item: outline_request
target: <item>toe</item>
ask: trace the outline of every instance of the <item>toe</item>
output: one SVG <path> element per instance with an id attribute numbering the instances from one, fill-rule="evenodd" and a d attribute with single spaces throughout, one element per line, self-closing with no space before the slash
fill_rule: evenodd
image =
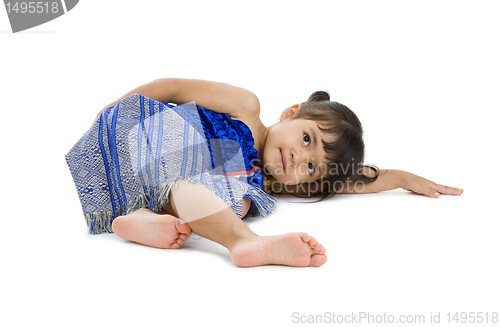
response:
<path id="1" fill-rule="evenodd" d="M 309 244 L 309 245 L 315 254 L 323 254 L 327 251 L 326 250 L 322 244 L 318 242 L 315 238 L 311 236 L 306 233 L 300 233 L 300 236 L 303 241 Z"/>
<path id="2" fill-rule="evenodd" d="M 179 244 L 176 242 L 175 242 L 171 244 L 169 248 L 172 249 L 179 249 L 181 246 L 181 244 Z"/>
<path id="3" fill-rule="evenodd" d="M 189 238 L 189 236 L 185 234 L 179 234 L 179 236 L 178 236 L 180 240 L 185 241 Z"/>
<path id="4" fill-rule="evenodd" d="M 192 232 L 191 229 L 187 223 L 181 223 L 183 222 L 179 219 L 177 219 L 176 224 L 176 228 L 179 232 L 179 233 L 188 235 L 188 237 L 191 233 Z"/>
<path id="5" fill-rule="evenodd" d="M 326 253 L 326 249 L 325 248 L 321 243 L 317 242 L 316 242 L 314 246 L 312 246 L 312 248 L 315 254 L 324 254 Z"/>
<path id="6" fill-rule="evenodd" d="M 317 267 L 321 266 L 326 263 L 327 259 L 327 258 L 326 254 L 315 254 L 311 256 L 311 262 L 310 266 Z"/>
<path id="7" fill-rule="evenodd" d="M 310 235 L 304 232 L 300 232 L 302 233 L 299 233 L 299 237 L 301 238 L 303 242 L 309 243 L 312 238 Z"/>

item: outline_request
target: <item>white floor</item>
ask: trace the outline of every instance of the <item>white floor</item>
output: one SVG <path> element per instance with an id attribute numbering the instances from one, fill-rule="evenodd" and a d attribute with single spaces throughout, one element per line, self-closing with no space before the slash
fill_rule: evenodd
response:
<path id="1" fill-rule="evenodd" d="M 62 326 L 71 321 L 84 325 L 105 326 L 158 326 L 182 323 L 190 326 L 216 320 L 217 325 L 235 324 L 245 326 L 260 324 L 272 326 L 293 325 L 294 319 L 310 319 L 307 315 L 349 315 L 364 312 L 374 315 L 425 315 L 427 320 L 434 313 L 440 312 L 444 321 L 446 313 L 465 310 L 498 311 L 498 248 L 498 217 L 492 209 L 494 197 L 483 194 L 471 185 L 463 196 L 432 199 L 417 196 L 401 191 L 370 195 L 344 196 L 318 204 L 287 203 L 294 199 L 281 199 L 276 214 L 266 218 L 249 220 L 250 227 L 262 235 L 304 230 L 315 236 L 327 247 L 329 260 L 322 268 L 292 268 L 276 266 L 241 269 L 232 266 L 225 248 L 204 239 L 191 239 L 181 250 L 158 250 L 123 241 L 113 235 L 87 235 L 78 209 L 37 215 L 37 210 L 11 210 L 17 221 L 8 216 L 2 243 L 2 284 L 5 313 L 16 320 L 15 326 L 28 326 L 40 321 L 47 321 L 56 326 Z"/>
<path id="2" fill-rule="evenodd" d="M 417 8 L 394 1 L 341 4 L 331 1 L 302 4 L 290 2 L 283 6 L 256 1 L 254 5 L 218 7 L 219 2 L 167 2 L 141 1 L 142 7 L 122 5 L 119 14 L 113 14 L 120 1 L 82 1 L 65 16 L 27 32 L 11 34 L 6 15 L 0 13 L 1 170 L 2 174 L 0 258 L 0 326 L 230 326 L 287 326 L 331 324 L 331 318 L 352 320 L 351 326 L 374 325 L 382 319 L 425 319 L 425 325 L 447 324 L 455 313 L 472 312 L 474 317 L 492 318 L 500 309 L 499 221 L 498 198 L 498 137 L 500 73 L 498 40 L 499 23 L 491 2 L 421 2 Z M 249 88 L 261 98 L 263 120 L 271 125 L 286 106 L 305 100 L 313 90 L 328 88 L 334 99 L 344 103 L 356 112 L 364 124 L 367 149 L 366 161 L 384 168 L 404 169 L 441 183 L 466 189 L 462 196 L 433 199 L 398 190 L 372 195 L 342 195 L 321 203 L 303 204 L 292 198 L 279 198 L 277 212 L 267 218 L 247 221 L 258 234 L 277 234 L 292 231 L 307 231 L 326 246 L 329 260 L 322 268 L 294 268 L 275 266 L 241 269 L 233 267 L 225 249 L 204 239 L 191 239 L 181 250 L 158 250 L 123 241 L 113 235 L 88 235 L 64 155 L 91 123 L 97 111 L 133 87 L 159 77 L 173 76 L 218 80 Z"/>

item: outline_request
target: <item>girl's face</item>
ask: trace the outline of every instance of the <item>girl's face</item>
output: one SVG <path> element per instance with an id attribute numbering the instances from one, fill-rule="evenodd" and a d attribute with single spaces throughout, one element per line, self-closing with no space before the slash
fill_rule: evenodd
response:
<path id="1" fill-rule="evenodd" d="M 311 182 L 317 180 L 326 175 L 328 166 L 322 140 L 324 136 L 315 121 L 303 119 L 282 118 L 281 122 L 269 127 L 267 138 L 264 147 L 262 158 L 263 164 L 263 168 L 279 182 L 288 185 L 294 185 L 306 182 Z"/>

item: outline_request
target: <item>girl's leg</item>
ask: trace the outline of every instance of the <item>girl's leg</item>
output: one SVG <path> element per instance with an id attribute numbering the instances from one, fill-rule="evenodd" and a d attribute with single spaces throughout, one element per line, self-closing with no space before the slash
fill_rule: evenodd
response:
<path id="1" fill-rule="evenodd" d="M 221 244 L 229 250 L 233 262 L 240 267 L 247 267 L 274 264 L 302 267 L 309 266 L 322 266 L 327 260 L 324 247 L 312 237 L 305 233 L 291 233 L 274 236 L 259 236 L 249 229 L 247 225 L 229 208 L 215 214 L 185 224 L 179 219 L 169 214 L 159 214 L 144 208 L 127 215 L 115 218 L 112 226 L 116 235 L 131 241 L 154 247 L 168 249 L 176 249 L 181 247 L 192 231 L 201 236 Z"/>
<path id="2" fill-rule="evenodd" d="M 249 229 L 249 227 L 240 219 L 236 215 L 230 207 L 224 210 L 210 216 L 187 223 L 194 233 L 223 245 L 229 250 L 233 263 L 240 267 L 248 267 L 274 264 L 300 267 L 313 266 L 322 266 L 327 260 L 325 248 L 312 237 L 305 233 L 291 233 L 274 236 L 259 236 Z"/>
<path id="3" fill-rule="evenodd" d="M 186 224 L 182 224 L 178 218 L 168 214 L 162 214 L 156 213 L 146 208 L 142 208 L 127 215 L 116 217 L 111 225 L 115 234 L 122 238 L 148 246 L 165 249 L 176 249 L 181 247 L 188 238 L 191 233 L 190 227 Z"/>
<path id="4" fill-rule="evenodd" d="M 273 264 L 295 266 L 320 266 L 326 262 L 325 248 L 306 233 L 293 233 L 275 236 L 260 237 L 256 234 L 219 198 L 207 189 L 192 183 L 179 183 L 172 193 L 167 210 L 175 216 L 183 219 L 195 233 L 220 244 L 227 248 L 230 252 L 232 261 L 238 266 L 245 267 Z M 243 208 L 251 202 L 243 200 Z M 246 213 L 248 207 L 242 211 Z"/>

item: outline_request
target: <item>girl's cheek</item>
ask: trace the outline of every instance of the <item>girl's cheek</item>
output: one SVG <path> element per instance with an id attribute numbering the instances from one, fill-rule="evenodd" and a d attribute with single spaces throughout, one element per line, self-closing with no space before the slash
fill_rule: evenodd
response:
<path id="1" fill-rule="evenodd" d="M 299 176 L 293 175 L 291 176 L 287 176 L 286 180 L 286 184 L 293 185 L 294 185 L 298 184 L 300 179 Z"/>

